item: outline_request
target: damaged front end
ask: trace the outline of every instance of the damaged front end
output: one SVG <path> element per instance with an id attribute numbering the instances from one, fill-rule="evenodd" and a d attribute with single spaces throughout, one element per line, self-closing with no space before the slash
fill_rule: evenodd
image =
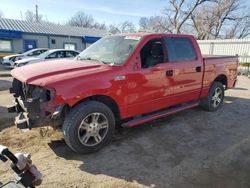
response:
<path id="1" fill-rule="evenodd" d="M 61 118 L 63 106 L 57 106 L 52 102 L 55 95 L 55 91 L 48 88 L 24 83 L 14 78 L 12 86 L 10 89 L 10 93 L 12 93 L 15 98 L 15 105 L 7 109 L 9 113 L 15 112 L 19 114 L 15 119 L 16 126 L 20 129 L 30 129 L 36 127 L 40 127 L 49 125 L 53 125 L 53 119 L 55 124 Z"/>

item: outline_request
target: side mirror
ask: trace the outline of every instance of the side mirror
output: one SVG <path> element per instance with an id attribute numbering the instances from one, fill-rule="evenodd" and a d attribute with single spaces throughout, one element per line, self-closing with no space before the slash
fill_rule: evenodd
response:
<path id="1" fill-rule="evenodd" d="M 138 54 L 135 58 L 134 63 L 134 67 L 133 65 L 134 70 L 139 70 L 141 67 L 141 62 L 140 57 Z"/>

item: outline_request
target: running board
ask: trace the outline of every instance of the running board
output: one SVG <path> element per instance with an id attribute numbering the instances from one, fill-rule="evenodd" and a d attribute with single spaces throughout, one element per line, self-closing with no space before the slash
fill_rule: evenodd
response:
<path id="1" fill-rule="evenodd" d="M 173 107 L 169 109 L 163 110 L 159 112 L 159 111 L 153 114 L 148 115 L 134 119 L 131 120 L 122 124 L 121 126 L 124 127 L 133 127 L 143 123 L 147 122 L 160 118 L 168 116 L 184 110 L 199 106 L 200 103 L 196 101 L 195 103 L 188 103 L 181 106 Z"/>

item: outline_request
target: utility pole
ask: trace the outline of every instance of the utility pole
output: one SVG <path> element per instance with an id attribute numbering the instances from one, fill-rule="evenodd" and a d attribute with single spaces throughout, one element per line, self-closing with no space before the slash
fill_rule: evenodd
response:
<path id="1" fill-rule="evenodd" d="M 36 22 L 38 22 L 38 5 L 34 6 L 36 7 Z"/>
<path id="2" fill-rule="evenodd" d="M 22 11 L 20 11 L 21 19 L 22 20 L 24 20 L 23 17 Z"/>

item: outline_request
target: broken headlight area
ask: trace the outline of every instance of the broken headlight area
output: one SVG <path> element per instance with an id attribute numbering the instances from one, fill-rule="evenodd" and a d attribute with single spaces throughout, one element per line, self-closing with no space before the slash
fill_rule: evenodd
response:
<path id="1" fill-rule="evenodd" d="M 53 99 L 55 93 L 53 89 L 43 87 L 34 85 L 27 84 L 20 81 L 14 78 L 12 86 L 12 88 L 10 88 L 10 93 L 14 93 L 13 94 L 15 98 L 19 97 L 23 100 L 27 100 L 30 102 L 38 100 L 41 102 L 46 102 L 51 100 L 52 99 Z"/>
<path id="2" fill-rule="evenodd" d="M 12 93 L 15 98 L 15 105 L 9 108 L 8 109 L 9 112 L 15 112 L 19 113 L 15 120 L 15 123 L 19 129 L 30 129 L 33 127 L 38 127 L 45 126 L 48 122 L 49 124 L 49 118 L 47 117 L 51 116 L 51 115 L 53 111 L 53 107 L 56 108 L 51 103 L 54 97 L 55 93 L 56 92 L 52 89 L 44 87 L 32 85 L 24 83 L 16 79 L 13 80 L 12 88 L 10 88 L 10 93 Z M 48 111 L 45 110 L 48 109 Z"/>

